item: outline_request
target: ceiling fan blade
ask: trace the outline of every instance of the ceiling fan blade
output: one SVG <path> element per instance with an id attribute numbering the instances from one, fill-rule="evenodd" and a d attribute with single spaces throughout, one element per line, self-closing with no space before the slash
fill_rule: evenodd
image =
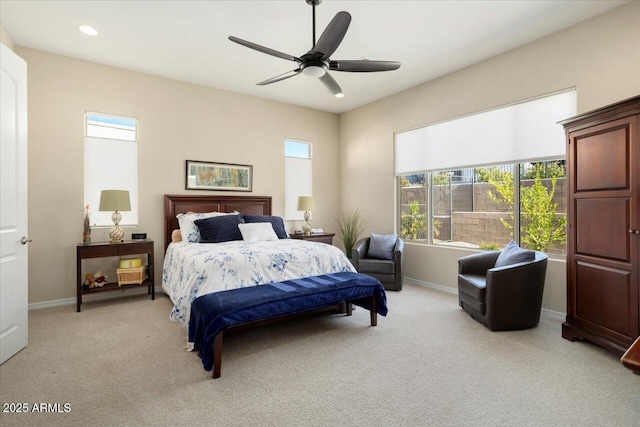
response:
<path id="1" fill-rule="evenodd" d="M 326 88 L 335 96 L 341 95 L 343 93 L 340 87 L 336 81 L 331 77 L 329 73 L 325 73 L 325 74 L 318 78 L 318 79 L 322 85 Z"/>
<path id="2" fill-rule="evenodd" d="M 329 58 L 336 50 L 342 41 L 347 31 L 351 21 L 351 16 L 348 12 L 342 11 L 337 13 L 322 34 L 317 42 L 313 47 L 309 53 L 321 54 L 322 59 Z"/>
<path id="3" fill-rule="evenodd" d="M 334 61 L 330 61 L 329 68 L 331 70 L 347 72 L 372 72 L 396 70 L 400 67 L 401 63 L 396 61 L 384 61 L 362 60 L 338 60 Z"/>
<path id="4" fill-rule="evenodd" d="M 268 48 L 239 38 L 232 36 L 228 36 L 229 40 L 247 47 L 258 51 L 264 53 L 284 59 L 294 61 L 301 63 L 302 61 L 300 58 Z"/>
<path id="5" fill-rule="evenodd" d="M 256 84 L 259 85 L 265 85 L 273 83 L 290 78 L 300 73 L 303 70 L 300 68 L 293 70 L 277 76 L 261 82 Z"/>

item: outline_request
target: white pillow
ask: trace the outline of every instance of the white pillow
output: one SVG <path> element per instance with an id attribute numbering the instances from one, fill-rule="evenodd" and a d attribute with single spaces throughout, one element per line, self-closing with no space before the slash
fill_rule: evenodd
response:
<path id="1" fill-rule="evenodd" d="M 241 233 L 244 241 L 250 242 L 265 241 L 279 240 L 279 239 L 275 232 L 271 223 L 269 222 L 265 222 L 261 223 L 244 223 L 238 224 Z"/>
<path id="2" fill-rule="evenodd" d="M 193 243 L 199 243 L 201 239 L 199 230 L 195 223 L 196 220 L 217 216 L 228 215 L 232 215 L 237 213 L 207 212 L 209 213 L 183 213 L 176 215 L 180 228 L 182 241 Z"/>

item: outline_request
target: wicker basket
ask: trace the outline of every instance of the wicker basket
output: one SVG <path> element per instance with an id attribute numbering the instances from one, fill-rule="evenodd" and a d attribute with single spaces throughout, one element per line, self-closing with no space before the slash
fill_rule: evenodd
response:
<path id="1" fill-rule="evenodd" d="M 131 284 L 142 284 L 146 278 L 145 266 L 121 269 L 117 269 L 118 285 L 119 286 Z"/>

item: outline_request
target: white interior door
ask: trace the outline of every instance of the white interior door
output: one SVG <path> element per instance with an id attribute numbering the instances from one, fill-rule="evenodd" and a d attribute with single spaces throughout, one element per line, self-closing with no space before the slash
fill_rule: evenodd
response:
<path id="1" fill-rule="evenodd" d="M 28 295 L 27 202 L 27 97 L 26 62 L 4 45 L 0 43 L 0 126 L 1 130 L 0 149 L 0 363 L 3 363 L 27 345 L 28 335 Z"/>

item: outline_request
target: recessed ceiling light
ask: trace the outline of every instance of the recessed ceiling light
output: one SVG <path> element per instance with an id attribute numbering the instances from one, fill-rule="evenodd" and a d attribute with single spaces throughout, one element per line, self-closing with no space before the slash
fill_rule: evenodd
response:
<path id="1" fill-rule="evenodd" d="M 343 98 L 345 96 L 344 93 L 338 93 L 334 95 L 336 96 L 335 97 L 339 98 Z"/>
<path id="2" fill-rule="evenodd" d="M 98 35 L 98 31 L 94 28 L 90 26 L 86 25 L 81 25 L 77 28 L 79 28 L 79 30 L 85 34 L 92 36 L 96 36 Z"/>

